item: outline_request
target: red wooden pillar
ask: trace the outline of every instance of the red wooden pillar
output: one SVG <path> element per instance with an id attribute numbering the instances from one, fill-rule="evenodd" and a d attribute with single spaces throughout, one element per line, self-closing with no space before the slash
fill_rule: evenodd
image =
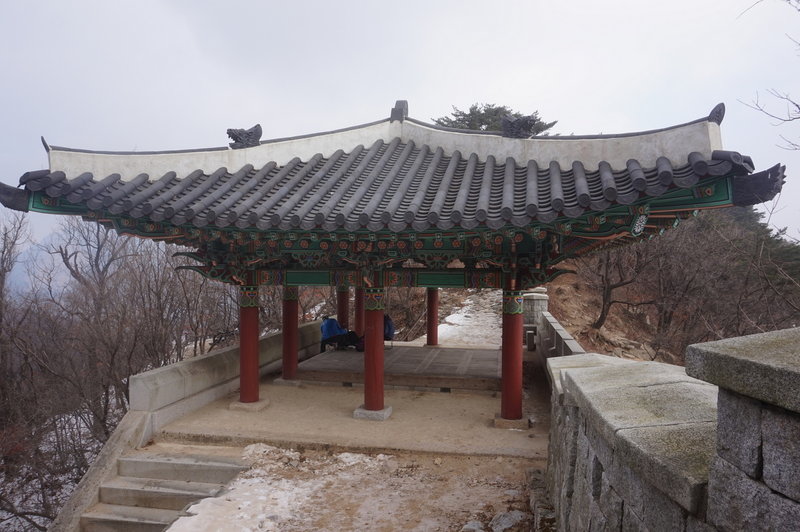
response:
<path id="1" fill-rule="evenodd" d="M 427 288 L 426 325 L 427 326 L 426 345 L 434 346 L 438 345 L 438 323 L 439 301 L 439 288 Z"/>
<path id="2" fill-rule="evenodd" d="M 523 300 L 522 291 L 512 290 L 503 290 L 502 338 L 502 371 L 501 394 L 501 419 L 516 420 L 522 418 L 522 361 L 523 347 L 522 342 L 523 320 Z"/>
<path id="3" fill-rule="evenodd" d="M 363 336 L 365 331 L 364 322 L 364 298 L 365 300 L 364 288 L 358 286 L 355 290 L 354 321 L 354 330 L 359 337 Z"/>
<path id="4" fill-rule="evenodd" d="M 240 338 L 240 403 L 253 403 L 259 400 L 259 292 L 257 286 L 241 286 L 239 296 L 240 318 L 239 328 Z"/>
<path id="5" fill-rule="evenodd" d="M 337 319 L 339 323 L 344 329 L 349 330 L 349 287 L 345 286 L 339 286 L 336 291 L 337 309 Z"/>
<path id="6" fill-rule="evenodd" d="M 384 299 L 385 293 L 383 287 L 371 287 L 365 289 L 364 305 L 365 309 L 365 371 L 364 375 L 365 395 L 364 409 L 374 411 L 384 410 Z"/>
<path id="7" fill-rule="evenodd" d="M 293 286 L 283 286 L 282 328 L 283 348 L 282 378 L 286 380 L 291 380 L 296 378 L 298 362 L 298 288 Z"/>

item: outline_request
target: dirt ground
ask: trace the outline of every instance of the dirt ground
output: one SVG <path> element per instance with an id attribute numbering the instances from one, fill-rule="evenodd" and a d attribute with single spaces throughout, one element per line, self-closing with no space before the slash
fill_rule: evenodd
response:
<path id="1" fill-rule="evenodd" d="M 549 310 L 567 330 L 586 350 L 634 360 L 653 360 L 680 365 L 681 357 L 663 350 L 657 354 L 650 345 L 653 339 L 641 310 L 620 305 L 613 306 L 603 327 L 599 330 L 591 328 L 591 324 L 597 319 L 601 303 L 599 293 L 586 285 L 578 275 L 565 275 L 558 277 L 547 285 L 549 299 Z"/>
<path id="2" fill-rule="evenodd" d="M 387 390 L 387 401 L 398 409 L 386 422 L 358 421 L 345 411 L 361 391 L 334 387 L 273 387 L 270 391 L 274 404 L 257 415 L 227 410 L 224 404 L 211 405 L 175 423 L 154 447 L 169 453 L 171 446 L 191 446 L 194 453 L 205 454 L 216 446 L 196 444 L 200 442 L 223 444 L 253 465 L 234 482 L 223 496 L 204 500 L 189 509 L 191 515 L 177 521 L 170 531 L 363 531 L 460 531 L 469 523 L 469 530 L 492 530 L 491 521 L 503 517 L 517 524 L 497 530 L 530 530 L 531 519 L 526 471 L 545 468 L 548 418 L 545 406 L 525 391 L 525 413 L 537 423 L 527 430 L 499 429 L 490 426 L 499 399 L 485 395 L 433 393 Z M 219 436 L 194 438 L 188 437 L 192 426 L 214 427 Z M 316 407 L 309 412 L 302 404 L 311 397 Z"/>
<path id="3" fill-rule="evenodd" d="M 356 453 L 339 453 L 302 449 L 288 450 L 255 443 L 245 448 L 243 455 L 253 466 L 231 484 L 227 493 L 215 499 L 206 499 L 189 509 L 195 516 L 183 517 L 171 527 L 170 531 L 263 530 L 302 531 L 316 530 L 359 531 L 458 531 L 471 522 L 474 530 L 491 530 L 490 522 L 499 514 L 506 513 L 519 520 L 510 530 L 529 530 L 532 517 L 529 513 L 525 471 L 535 465 L 530 459 L 401 453 L 372 455 Z"/>

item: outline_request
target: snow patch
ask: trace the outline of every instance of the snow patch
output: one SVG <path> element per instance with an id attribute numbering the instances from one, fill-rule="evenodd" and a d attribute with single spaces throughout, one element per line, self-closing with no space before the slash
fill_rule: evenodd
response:
<path id="1" fill-rule="evenodd" d="M 498 290 L 479 290 L 469 295 L 460 309 L 456 312 L 446 317 L 444 321 L 438 328 L 439 344 L 450 346 L 474 346 L 487 345 L 500 346 L 502 337 L 502 321 L 501 317 L 502 291 Z"/>
<path id="2" fill-rule="evenodd" d="M 242 473 L 230 484 L 224 494 L 215 498 L 204 499 L 189 507 L 187 511 L 190 515 L 179 518 L 168 530 L 172 532 L 194 532 L 226 530 L 261 530 L 266 531 L 283 529 L 289 524 L 303 519 L 303 507 L 324 487 L 340 474 L 349 475 L 346 471 L 356 467 L 367 470 L 385 463 L 393 457 L 381 453 L 374 457 L 364 454 L 344 452 L 331 456 L 308 457 L 296 450 L 279 448 L 260 443 L 247 446 L 243 452 L 243 458 L 252 465 L 250 469 Z"/>

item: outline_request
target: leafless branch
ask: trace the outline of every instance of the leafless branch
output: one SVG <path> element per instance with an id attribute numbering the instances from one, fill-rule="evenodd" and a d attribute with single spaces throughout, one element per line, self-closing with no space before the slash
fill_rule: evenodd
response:
<path id="1" fill-rule="evenodd" d="M 738 19 L 740 18 L 752 9 L 757 5 L 763 2 L 763 0 L 758 0 L 752 4 L 741 12 L 736 18 Z"/>

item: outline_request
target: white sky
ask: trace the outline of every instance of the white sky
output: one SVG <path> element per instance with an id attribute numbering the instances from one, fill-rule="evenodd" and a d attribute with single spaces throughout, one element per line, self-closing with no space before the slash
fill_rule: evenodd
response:
<path id="1" fill-rule="evenodd" d="M 163 150 L 227 145 L 226 128 L 262 124 L 265 139 L 330 130 L 385 118 L 396 99 L 408 99 L 411 117 L 427 121 L 476 102 L 503 104 L 528 114 L 536 109 L 545 120 L 559 120 L 553 132 L 564 134 L 618 133 L 664 127 L 706 116 L 716 103 L 725 102 L 728 111 L 722 126 L 724 147 L 752 156 L 759 171 L 782 161 L 789 176 L 772 222 L 800 239 L 800 178 L 793 178 L 800 154 L 778 148 L 780 134 L 799 139 L 800 124 L 777 127 L 767 117 L 743 105 L 759 96 L 780 114 L 783 110 L 765 91 L 774 88 L 800 97 L 800 52 L 788 36 L 800 40 L 800 14 L 779 0 L 764 0 L 745 13 L 755 0 L 587 1 L 423 1 L 385 2 L 348 0 L 279 2 L 187 0 L 4 1 L 0 21 L 0 181 L 15 185 L 23 172 L 49 166 L 39 135 L 53 145 L 100 150 Z M 46 234 L 56 218 L 37 215 L 31 218 L 38 236 Z"/>

